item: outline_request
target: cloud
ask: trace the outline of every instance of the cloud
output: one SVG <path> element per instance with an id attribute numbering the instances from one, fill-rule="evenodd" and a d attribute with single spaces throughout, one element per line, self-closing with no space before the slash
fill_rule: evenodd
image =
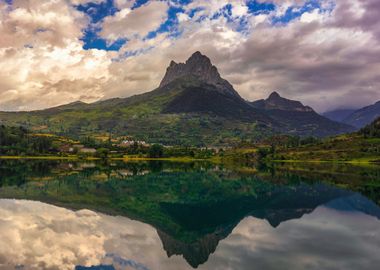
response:
<path id="1" fill-rule="evenodd" d="M 152 1 L 136 9 L 131 9 L 127 7 L 121 10 L 114 15 L 106 18 L 105 19 L 102 26 L 101 36 L 109 40 L 116 40 L 122 38 L 132 39 L 135 38 L 143 38 L 151 32 L 155 30 L 166 20 L 167 16 L 168 5 L 164 2 L 158 1 Z"/>
<path id="2" fill-rule="evenodd" d="M 164 269 L 177 270 L 179 264 L 183 265 L 183 269 L 192 269 L 182 258 L 178 257 L 169 259 L 162 248 L 162 244 L 155 229 L 149 225 L 120 216 L 109 216 L 86 210 L 74 211 L 38 202 L 19 200 L 2 200 L 0 202 L 0 234 L 2 241 L 0 248 L 0 269 L 55 269 L 72 270 L 78 265 L 87 267 L 113 264 L 116 269 L 156 269 L 158 265 L 164 265 Z"/>
<path id="3" fill-rule="evenodd" d="M 2 36 L 0 43 L 0 67 L 2 71 L 0 77 L 0 106 L 1 110 L 23 109 L 27 110 L 46 107 L 73 101 L 84 95 L 95 97 L 87 101 L 95 101 L 104 95 L 103 88 L 99 92 L 99 82 L 107 80 L 109 76 L 108 67 L 111 62 L 111 53 L 97 50 L 83 50 L 83 42 L 79 39 L 82 35 L 82 29 L 86 26 L 88 21 L 85 16 L 64 1 L 50 1 L 43 4 L 38 1 L 21 1 L 15 0 L 12 9 L 2 6 L 0 32 Z M 76 82 L 70 85 L 66 82 Z"/>
<path id="4" fill-rule="evenodd" d="M 121 9 L 126 8 L 130 8 L 135 4 L 135 0 L 114 0 L 114 2 L 117 8 Z"/>
<path id="5" fill-rule="evenodd" d="M 323 207 L 319 207 L 312 213 L 297 220 L 292 220 L 282 223 L 278 228 L 272 228 L 264 221 L 252 218 L 246 218 L 236 227 L 231 235 L 218 246 L 218 253 L 226 256 L 212 256 L 209 262 L 216 269 L 222 268 L 226 265 L 231 265 L 233 269 L 278 269 L 279 264 L 284 269 L 359 269 L 369 269 L 377 264 L 378 259 L 373 250 L 376 240 L 371 243 L 367 242 L 363 232 L 374 231 L 378 225 L 377 220 L 356 212 L 346 212 L 337 211 Z M 346 245 L 355 241 L 356 245 Z M 231 262 L 230 258 L 240 258 Z M 363 225 L 367 227 L 364 231 Z"/>

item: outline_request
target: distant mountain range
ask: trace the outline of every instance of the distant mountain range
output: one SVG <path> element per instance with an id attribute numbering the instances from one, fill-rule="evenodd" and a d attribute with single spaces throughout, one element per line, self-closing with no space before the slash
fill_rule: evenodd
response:
<path id="1" fill-rule="evenodd" d="M 320 137 L 353 131 L 353 128 L 344 124 L 340 124 L 316 113 L 310 106 L 304 106 L 301 102 L 287 99 L 280 96 L 277 92 L 273 92 L 267 99 L 251 102 L 252 106 L 260 110 L 265 114 L 285 126 L 286 133 L 295 134 L 303 136 L 311 135 Z"/>
<path id="2" fill-rule="evenodd" d="M 157 142 L 167 144 L 198 145 L 223 145 L 238 142 L 242 140 L 255 141 L 270 134 L 281 133 L 304 136 L 315 136 L 320 137 L 334 135 L 354 131 L 353 126 L 333 121 L 316 113 L 312 108 L 303 105 L 298 101 L 294 101 L 283 98 L 277 93 L 273 93 L 265 100 L 250 102 L 244 100 L 227 80 L 223 79 L 208 57 L 196 51 L 185 63 L 171 62 L 159 87 L 151 92 L 126 98 L 116 98 L 89 104 L 78 102 L 39 111 L 25 112 L 0 112 L 0 123 L 11 125 L 22 125 L 35 130 L 73 136 L 85 136 L 102 133 L 111 133 L 117 135 L 128 135 L 151 142 Z"/>
<path id="3" fill-rule="evenodd" d="M 323 114 L 323 115 L 331 120 L 347 124 L 355 127 L 356 128 L 361 128 L 373 122 L 376 118 L 380 116 L 380 101 L 375 103 L 375 104 L 361 108 L 356 110 L 350 109 L 345 109 L 341 110 L 341 109 L 330 111 Z"/>

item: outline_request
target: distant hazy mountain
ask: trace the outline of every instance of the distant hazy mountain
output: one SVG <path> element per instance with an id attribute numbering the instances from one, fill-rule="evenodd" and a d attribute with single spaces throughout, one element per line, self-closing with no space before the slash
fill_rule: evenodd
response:
<path id="1" fill-rule="evenodd" d="M 229 144 L 243 140 L 254 141 L 273 133 L 286 133 L 304 136 L 327 136 L 352 131 L 352 127 L 329 120 L 317 114 L 310 107 L 304 106 L 299 101 L 293 101 L 280 97 L 277 93 L 273 93 L 268 99 L 250 103 L 241 98 L 231 84 L 221 77 L 217 69 L 206 56 L 197 51 L 184 63 L 171 62 L 159 87 L 151 92 L 126 98 L 116 98 L 89 104 L 78 102 L 44 110 L 29 112 L 0 112 L 0 123 L 12 125 L 22 125 L 32 129 L 47 132 L 52 132 L 72 136 L 85 136 L 110 132 L 117 135 L 129 135 L 139 139 L 167 144 L 199 145 L 222 145 Z"/>
<path id="2" fill-rule="evenodd" d="M 357 110 L 355 109 L 336 109 L 338 110 L 334 110 L 323 113 L 322 115 L 330 119 L 331 120 L 339 122 L 344 122 L 342 121 Z"/>
<path id="3" fill-rule="evenodd" d="M 301 102 L 287 99 L 280 96 L 277 92 L 273 92 L 267 99 L 258 100 L 251 103 L 254 107 L 263 111 L 270 117 L 286 126 L 287 133 L 302 135 L 325 136 L 353 131 L 355 129 L 348 125 L 336 122 L 318 114 L 309 106 L 304 106 Z"/>
<path id="4" fill-rule="evenodd" d="M 355 111 L 344 119 L 342 122 L 354 126 L 358 128 L 361 128 L 373 122 L 376 118 L 380 116 L 380 101 L 379 101 L 374 104 Z"/>

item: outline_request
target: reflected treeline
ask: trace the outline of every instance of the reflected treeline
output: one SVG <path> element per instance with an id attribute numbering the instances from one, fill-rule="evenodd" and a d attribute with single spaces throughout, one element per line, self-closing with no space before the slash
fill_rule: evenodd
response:
<path id="1" fill-rule="evenodd" d="M 270 176 L 266 178 L 270 180 L 270 181 L 286 179 L 287 182 L 305 182 L 309 183 L 314 182 L 321 182 L 360 193 L 369 198 L 377 204 L 380 205 L 380 166 L 375 164 L 354 165 L 337 163 L 276 163 L 274 164 L 267 165 L 267 172 L 270 171 Z M 265 170 L 261 170 L 262 173 Z"/>
<path id="2" fill-rule="evenodd" d="M 127 176 L 132 176 L 165 171 L 180 171 L 185 172 L 197 170 L 209 170 L 217 168 L 208 162 L 193 162 L 183 163 L 156 161 L 134 162 L 127 163 L 119 161 L 106 162 L 84 161 L 79 162 L 71 161 L 45 160 L 34 160 L 11 159 L 7 160 L 0 160 L 0 186 L 7 185 L 21 185 L 28 181 L 37 180 L 42 180 L 50 177 L 54 178 L 58 178 L 73 174 L 80 174 L 81 177 L 90 178 L 95 174 L 103 174 L 115 177 L 115 173 L 120 175 L 120 177 Z"/>
<path id="3" fill-rule="evenodd" d="M 110 214 L 122 215 L 148 223 L 156 228 L 168 255 L 182 254 L 193 268 L 207 261 L 210 254 L 214 252 L 220 240 L 228 236 L 236 225 L 245 217 L 250 216 L 266 220 L 275 228 L 285 221 L 300 218 L 305 214 L 311 213 L 317 207 L 338 199 L 347 200 L 353 209 L 379 217 L 379 189 L 379 167 L 360 167 L 325 164 L 283 164 L 261 165 L 257 167 L 231 167 L 202 162 L 186 163 L 162 162 L 137 162 L 127 163 L 119 162 L 103 163 L 87 162 L 83 163 L 50 161 L 21 161 L 3 160 L 0 164 L 1 185 L 0 197 L 36 200 L 50 203 L 72 209 L 80 209 L 85 208 Z M 355 192 L 360 192 L 364 197 Z"/>

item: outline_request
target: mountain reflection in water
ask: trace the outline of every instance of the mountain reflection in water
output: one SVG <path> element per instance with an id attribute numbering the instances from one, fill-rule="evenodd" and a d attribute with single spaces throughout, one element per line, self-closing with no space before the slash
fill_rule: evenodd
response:
<path id="1" fill-rule="evenodd" d="M 17 199 L 0 199 L 0 220 L 2 244 L 0 248 L 0 269 L 239 269 L 375 269 L 380 262 L 380 209 L 378 205 L 377 183 L 378 169 L 368 170 L 366 174 L 360 174 L 357 168 L 341 168 L 313 171 L 308 174 L 301 168 L 291 167 L 261 168 L 247 172 L 247 168 L 234 170 L 205 164 L 142 163 L 134 164 L 83 164 L 52 162 L 0 162 L 1 182 L 0 197 Z"/>

